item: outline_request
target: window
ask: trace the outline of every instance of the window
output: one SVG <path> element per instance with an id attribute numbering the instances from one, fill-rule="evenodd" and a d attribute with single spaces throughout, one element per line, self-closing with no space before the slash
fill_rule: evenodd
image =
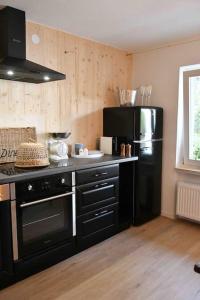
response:
<path id="1" fill-rule="evenodd" d="M 181 170 L 185 170 L 196 174 L 196 173 L 200 174 L 200 64 L 196 65 L 186 66 L 180 67 L 179 74 L 179 87 L 178 106 L 177 129 L 177 136 L 176 159 L 176 167 Z"/>
<path id="2" fill-rule="evenodd" d="M 184 164 L 196 165 L 200 165 L 200 70 L 194 70 L 192 71 L 187 71 L 183 72 L 183 92 L 184 114 Z"/>

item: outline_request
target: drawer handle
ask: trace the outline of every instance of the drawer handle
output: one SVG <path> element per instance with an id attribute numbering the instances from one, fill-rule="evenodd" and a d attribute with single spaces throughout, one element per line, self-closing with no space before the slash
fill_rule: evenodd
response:
<path id="1" fill-rule="evenodd" d="M 98 184 L 93 187 L 97 188 L 102 187 L 108 185 L 108 183 L 100 183 L 102 184 Z"/>
<path id="2" fill-rule="evenodd" d="M 108 210 L 105 210 L 99 213 L 95 213 L 95 216 L 98 216 L 108 213 Z"/>
<path id="3" fill-rule="evenodd" d="M 109 174 L 106 172 L 101 172 L 103 173 L 99 173 L 95 174 L 95 177 L 100 177 L 101 176 Z"/>

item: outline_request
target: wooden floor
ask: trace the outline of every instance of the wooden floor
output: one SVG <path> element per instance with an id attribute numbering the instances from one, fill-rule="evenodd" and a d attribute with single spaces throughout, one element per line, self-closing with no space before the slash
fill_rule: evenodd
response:
<path id="1" fill-rule="evenodd" d="M 0 300 L 42 300 L 46 299 L 67 300 L 94 300 L 103 299 L 124 300 L 128 299 L 133 300 L 187 300 L 200 299 L 200 274 L 194 273 L 193 268 L 195 262 L 200 261 L 200 225 L 190 223 L 181 221 L 174 221 L 161 217 L 151 222 L 138 228 L 133 227 L 73 257 L 0 292 Z"/>

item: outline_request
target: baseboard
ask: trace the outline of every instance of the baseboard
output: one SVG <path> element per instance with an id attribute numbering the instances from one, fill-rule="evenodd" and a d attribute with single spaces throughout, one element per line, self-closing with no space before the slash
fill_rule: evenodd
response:
<path id="1" fill-rule="evenodd" d="M 176 218 L 175 214 L 170 213 L 163 211 L 161 212 L 161 216 L 162 216 L 172 219 L 176 219 Z"/>

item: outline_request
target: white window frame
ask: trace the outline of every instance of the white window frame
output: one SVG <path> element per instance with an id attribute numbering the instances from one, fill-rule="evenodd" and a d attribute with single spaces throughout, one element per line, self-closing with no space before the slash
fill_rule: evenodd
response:
<path id="1" fill-rule="evenodd" d="M 195 166 L 200 167 L 200 161 L 198 160 L 193 160 L 189 158 L 189 142 L 190 144 L 189 137 L 189 92 L 189 78 L 193 77 L 200 76 L 200 69 L 195 69 L 197 70 L 184 71 L 183 74 L 183 97 L 184 115 L 184 119 L 183 126 L 184 132 L 183 137 L 184 141 L 183 143 L 184 149 L 183 153 L 184 157 L 184 165 L 191 165 Z"/>

